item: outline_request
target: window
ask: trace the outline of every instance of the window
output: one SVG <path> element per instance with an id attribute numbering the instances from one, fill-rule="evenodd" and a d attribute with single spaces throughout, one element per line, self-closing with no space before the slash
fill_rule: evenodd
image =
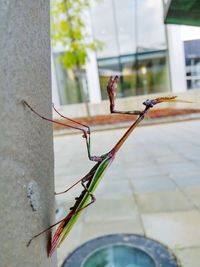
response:
<path id="1" fill-rule="evenodd" d="M 106 85 L 109 75 L 120 75 L 120 80 L 118 88 L 118 97 L 126 97 L 136 95 L 169 91 L 169 78 L 166 58 L 167 54 L 165 35 L 165 30 L 163 22 L 163 11 L 162 0 L 157 1 L 151 0 L 103 0 L 94 5 L 91 11 L 93 29 L 95 38 L 104 42 L 105 46 L 103 50 L 97 53 L 98 64 L 102 97 L 103 99 L 107 99 L 106 89 Z M 103 20 L 100 14 L 104 14 Z"/>
<path id="2" fill-rule="evenodd" d="M 191 40 L 189 41 L 185 41 L 184 44 L 185 55 L 186 73 L 187 89 L 195 89 L 200 88 L 200 40 Z"/>

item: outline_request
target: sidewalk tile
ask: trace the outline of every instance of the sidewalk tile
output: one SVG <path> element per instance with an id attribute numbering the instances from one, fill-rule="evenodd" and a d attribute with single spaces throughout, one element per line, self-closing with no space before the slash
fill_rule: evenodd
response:
<path id="1" fill-rule="evenodd" d="M 136 194 L 136 200 L 140 211 L 145 213 L 164 212 L 182 211 L 191 209 L 193 206 L 191 202 L 189 202 L 187 198 L 177 189 L 176 190 L 170 191 L 155 192 L 151 193 L 141 194 Z"/>
<path id="2" fill-rule="evenodd" d="M 145 230 L 148 237 L 155 239 L 163 243 L 171 248 L 175 248 L 177 249 L 190 247 L 195 246 L 200 246 L 200 233 L 199 229 L 200 221 L 200 213 L 194 209 L 189 211 L 178 212 L 164 213 L 146 214 L 142 214 L 142 218 Z"/>
<path id="3" fill-rule="evenodd" d="M 200 247 L 192 247 L 194 248 L 180 249 L 180 250 L 178 249 L 173 252 L 176 254 L 182 265 L 180 266 L 187 267 L 199 267 L 200 265 Z"/>
<path id="4" fill-rule="evenodd" d="M 135 213 L 135 216 L 131 219 L 120 220 L 110 221 L 103 220 L 96 222 L 91 222 L 93 223 L 88 222 L 82 232 L 82 236 L 81 238 L 84 242 L 88 240 L 99 236 L 118 233 L 128 233 L 139 234 L 143 235 L 144 234 L 142 226 L 139 218 L 137 213 Z"/>

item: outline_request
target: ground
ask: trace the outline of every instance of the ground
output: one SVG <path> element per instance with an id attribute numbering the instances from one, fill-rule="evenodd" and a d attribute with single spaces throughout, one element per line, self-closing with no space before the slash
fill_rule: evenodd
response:
<path id="1" fill-rule="evenodd" d="M 83 243 L 98 236 L 113 233 L 135 233 L 145 235 L 161 242 L 173 250 L 180 260 L 184 267 L 199 267 L 200 243 L 200 234 L 199 230 L 200 220 L 200 140 L 199 136 L 200 128 L 200 120 L 193 120 L 183 122 L 141 127 L 137 128 L 118 153 L 115 160 L 101 182 L 95 193 L 97 200 L 94 205 L 85 210 L 67 238 L 58 250 L 59 267 L 68 254 Z M 55 173 L 56 179 L 55 183 L 57 192 L 62 191 L 86 174 L 94 164 L 88 160 L 84 140 L 80 134 L 68 134 L 54 137 L 55 155 Z M 92 154 L 99 155 L 108 151 L 113 146 L 126 130 L 114 128 L 112 130 L 95 132 L 92 135 Z M 55 197 L 58 208 L 57 220 L 61 219 L 74 202 L 74 197 L 79 195 L 82 188 L 78 186 L 66 194 Z"/>

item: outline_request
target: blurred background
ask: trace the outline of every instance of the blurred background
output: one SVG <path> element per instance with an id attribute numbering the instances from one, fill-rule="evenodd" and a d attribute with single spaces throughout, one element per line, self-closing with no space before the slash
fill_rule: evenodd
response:
<path id="1" fill-rule="evenodd" d="M 53 100 L 56 105 L 67 106 L 67 109 L 73 109 L 73 104 L 88 102 L 92 104 L 98 103 L 98 112 L 103 113 L 105 109 L 102 102 L 107 99 L 106 88 L 107 80 L 110 75 L 120 75 L 120 80 L 117 97 L 123 100 L 129 97 L 157 93 L 171 92 L 178 93 L 200 88 L 200 43 L 199 39 L 200 33 L 199 27 L 176 25 L 164 25 L 165 14 L 168 6 L 161 1 L 145 0 L 140 1 L 132 0 L 120 1 L 103 0 L 99 1 L 79 1 L 86 4 L 80 4 L 81 12 L 77 11 L 76 0 L 72 6 L 66 7 L 62 8 L 58 6 L 60 1 L 53 1 L 52 8 L 52 37 L 53 41 L 52 52 Z M 81 105 L 76 105 L 76 110 L 73 116 L 84 115 Z M 185 6 L 185 12 L 190 13 L 194 0 Z M 184 23 L 184 20 L 177 21 L 180 16 L 180 12 L 175 16 L 174 23 Z M 184 3 L 175 8 L 183 9 Z M 95 115 L 95 111 L 91 110 L 92 115 Z M 65 12 L 67 8 L 70 15 Z"/>
<path id="2" fill-rule="evenodd" d="M 199 267 L 200 241 L 199 227 L 200 221 L 200 183 L 199 170 L 200 142 L 199 138 L 200 124 L 200 107 L 199 103 L 200 93 L 200 1 L 190 0 L 179 1 L 145 0 L 99 0 L 95 1 L 83 0 L 52 0 L 51 7 L 52 55 L 52 89 L 53 101 L 60 112 L 64 115 L 92 125 L 92 154 L 101 155 L 109 151 L 124 133 L 133 118 L 129 117 L 124 120 L 121 116 L 112 123 L 109 113 L 109 104 L 106 89 L 107 81 L 112 74 L 120 77 L 117 92 L 117 108 L 121 110 L 142 109 L 142 103 L 145 99 L 163 95 L 177 95 L 182 99 L 195 101 L 191 104 L 166 104 L 158 107 L 154 113 L 150 114 L 148 120 L 129 139 L 122 149 L 96 191 L 97 203 L 86 209 L 66 240 L 58 250 L 58 261 L 60 267 L 68 255 L 89 240 L 106 235 L 124 233 L 138 234 L 156 240 L 169 247 L 176 255 L 184 267 Z M 80 134 L 74 131 L 54 127 L 55 168 L 55 184 L 57 192 L 64 190 L 86 174 L 94 164 L 87 159 L 85 143 Z M 78 186 L 65 195 L 56 196 L 57 209 L 56 219 L 60 220 L 66 214 L 73 203 L 74 199 L 83 189 Z M 114 251 L 108 251 L 106 264 L 93 259 L 80 265 L 85 267 L 116 266 L 152 267 L 148 261 L 138 261 L 121 264 L 114 261 Z M 66 262 L 64 266 L 81 266 L 75 262 L 70 265 Z M 54 113 L 54 118 L 60 120 L 58 114 Z M 92 256 L 94 248 L 90 252 Z M 102 257 L 100 253 L 97 257 Z"/>

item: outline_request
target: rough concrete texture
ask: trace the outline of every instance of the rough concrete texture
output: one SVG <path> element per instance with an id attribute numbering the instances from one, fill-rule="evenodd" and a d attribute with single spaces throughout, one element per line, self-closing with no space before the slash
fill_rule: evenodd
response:
<path id="1" fill-rule="evenodd" d="M 0 168 L 0 234 L 1 238 L 0 247 L 0 266 L 5 267 L 40 267 L 55 266 L 55 256 L 50 259 L 47 256 L 47 245 L 51 235 L 45 234 L 33 241 L 31 245 L 27 249 L 26 245 L 30 237 L 49 226 L 54 220 L 54 195 L 53 172 L 54 168 L 53 159 L 52 126 L 38 117 L 23 105 L 21 101 L 24 99 L 40 113 L 47 116 L 51 116 L 51 86 L 50 63 L 49 0 L 39 0 L 35 1 L 29 0 L 1 0 L 0 17 L 0 34 L 1 38 L 0 47 L 0 150 L 1 163 Z"/>

